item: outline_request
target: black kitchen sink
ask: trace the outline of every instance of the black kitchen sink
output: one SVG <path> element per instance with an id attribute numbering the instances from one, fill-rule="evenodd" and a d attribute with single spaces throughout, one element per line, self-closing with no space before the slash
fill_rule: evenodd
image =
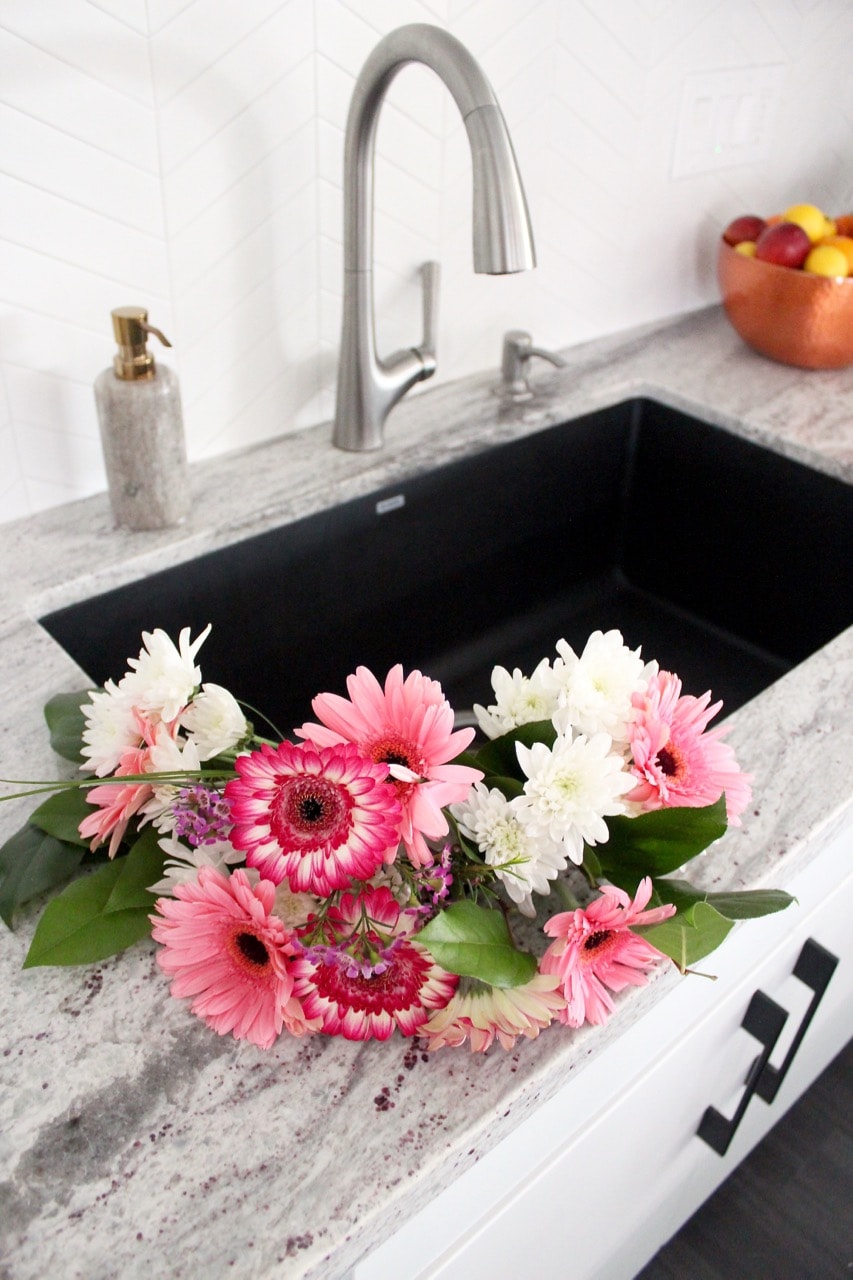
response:
<path id="1" fill-rule="evenodd" d="M 562 636 L 579 650 L 592 630 L 618 628 L 631 646 L 683 677 L 685 693 L 712 690 L 730 710 L 744 703 L 853 622 L 853 487 L 649 399 L 632 400 L 495 448 L 48 615 L 40 621 L 97 684 L 122 675 L 141 646 L 140 632 L 162 627 L 174 638 L 188 624 L 195 635 L 210 620 L 214 628 L 200 655 L 203 676 L 265 711 L 285 734 L 310 714 L 310 699 L 319 691 L 345 692 L 345 677 L 363 663 L 381 678 L 396 661 L 438 679 L 457 710 L 490 700 L 490 672 L 495 663 L 529 672 Z"/>

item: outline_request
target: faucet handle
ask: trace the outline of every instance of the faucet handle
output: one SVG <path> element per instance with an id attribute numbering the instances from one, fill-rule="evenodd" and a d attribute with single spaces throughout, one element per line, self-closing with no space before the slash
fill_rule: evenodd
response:
<path id="1" fill-rule="evenodd" d="M 533 392 L 527 381 L 527 364 L 533 356 L 547 360 L 556 367 L 563 367 L 566 363 L 559 355 L 533 345 L 531 336 L 528 332 L 520 330 L 512 330 L 505 333 L 503 342 L 501 366 L 501 382 L 493 388 L 494 393 L 518 402 L 532 398 Z"/>
<path id="2" fill-rule="evenodd" d="M 439 304 L 439 290 L 441 270 L 439 262 L 429 261 L 422 264 L 420 269 L 422 281 L 423 325 L 423 340 L 417 351 L 423 365 L 423 371 L 420 375 L 420 380 L 424 380 L 432 376 L 437 369 L 436 352 Z"/>

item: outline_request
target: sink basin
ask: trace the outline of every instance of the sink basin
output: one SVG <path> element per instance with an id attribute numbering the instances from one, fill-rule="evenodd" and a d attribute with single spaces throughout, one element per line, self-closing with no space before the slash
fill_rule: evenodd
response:
<path id="1" fill-rule="evenodd" d="M 40 621 L 96 683 L 122 676 L 144 630 L 214 627 L 201 655 L 203 675 L 266 711 L 284 734 L 310 714 L 310 697 L 322 690 L 344 692 L 344 677 L 363 663 L 381 677 L 395 661 L 439 679 L 457 710 L 490 700 L 490 671 L 495 662 L 529 672 L 562 636 L 579 650 L 592 630 L 619 628 L 628 643 L 682 676 L 686 693 L 712 689 L 729 710 L 742 705 L 853 622 L 853 487 L 649 399 L 632 400 L 498 447 L 46 616 Z"/>

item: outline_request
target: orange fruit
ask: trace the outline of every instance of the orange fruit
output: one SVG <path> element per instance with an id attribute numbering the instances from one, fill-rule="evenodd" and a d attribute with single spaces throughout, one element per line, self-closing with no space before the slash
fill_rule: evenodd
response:
<path id="1" fill-rule="evenodd" d="M 835 218 L 837 234 L 848 236 L 853 236 L 853 213 L 840 215 Z"/>

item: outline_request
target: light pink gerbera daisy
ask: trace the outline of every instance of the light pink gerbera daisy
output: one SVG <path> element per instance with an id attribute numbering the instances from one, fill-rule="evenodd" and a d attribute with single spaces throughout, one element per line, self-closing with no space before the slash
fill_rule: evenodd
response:
<path id="1" fill-rule="evenodd" d="M 557 975 L 538 973 L 529 982 L 513 988 L 496 988 L 472 978 L 461 978 L 456 993 L 447 1005 L 433 1014 L 420 1030 L 419 1034 L 429 1038 L 427 1048 L 432 1051 L 448 1046 L 456 1047 L 469 1040 L 471 1052 L 486 1052 L 496 1038 L 505 1050 L 513 1049 L 519 1034 L 533 1040 L 565 1007 L 565 1000 L 559 988 L 560 982 Z"/>
<path id="2" fill-rule="evenodd" d="M 224 795 L 230 805 L 233 827 L 230 837 L 233 846 L 246 852 L 246 862 L 278 885 L 286 876 L 293 891 L 325 896 L 337 889 L 349 887 L 353 879 L 368 879 L 385 860 L 392 861 L 399 841 L 400 807 L 394 787 L 386 781 L 387 770 L 365 759 L 352 744 L 321 746 L 284 742 L 274 749 L 264 743 L 259 751 L 236 757 L 235 766 L 240 778 L 227 782 Z"/>
<path id="3" fill-rule="evenodd" d="M 152 935 L 163 947 L 156 957 L 161 968 L 172 977 L 171 994 L 177 998 L 194 997 L 191 1010 L 221 1035 L 228 1033 L 268 1050 L 286 1024 L 290 1032 L 300 1035 L 313 1029 L 293 996 L 293 979 L 288 962 L 294 951 L 284 924 L 271 912 L 276 887 L 266 879 L 253 886 L 241 868 L 229 877 L 213 867 L 201 867 L 197 880 L 175 886 L 175 898 L 157 899 Z"/>
<path id="4" fill-rule="evenodd" d="M 723 705 L 721 701 L 709 706 L 710 691 L 698 698 L 681 694 L 681 680 L 672 673 L 660 671 L 650 677 L 647 692 L 634 695 L 634 718 L 628 726 L 633 763 L 631 771 L 639 781 L 626 798 L 647 810 L 669 807 L 703 807 L 713 803 L 725 792 L 728 821 L 733 825 L 740 825 L 739 815 L 751 799 L 750 776 L 741 771 L 732 748 L 720 740 L 728 730 L 727 726 L 706 732 L 707 724 Z"/>
<path id="5" fill-rule="evenodd" d="M 404 680 L 402 667 L 398 664 L 387 674 L 384 689 L 369 670 L 362 666 L 346 680 L 350 699 L 329 693 L 320 694 L 311 704 L 322 724 L 307 722 L 295 733 L 322 746 L 345 742 L 355 743 L 366 758 L 388 765 L 402 808 L 401 840 L 414 866 L 430 865 L 434 858 L 424 838 L 440 839 L 449 832 L 443 807 L 464 800 L 470 786 L 484 775 L 477 769 L 448 763 L 469 746 L 475 731 L 469 728 L 453 732 L 453 710 L 445 698 L 439 683 L 414 670 Z"/>
<path id="6" fill-rule="evenodd" d="M 556 1016 L 567 1025 L 578 1028 L 585 1022 L 603 1024 L 615 1007 L 608 991 L 618 992 L 630 985 L 643 986 L 648 970 L 665 956 L 643 938 L 631 932 L 631 926 L 657 924 L 673 915 L 677 909 L 670 904 L 644 911 L 651 896 L 652 882 L 648 876 L 640 882 L 633 902 L 623 890 L 611 885 L 602 886 L 601 895 L 586 908 L 559 914 L 546 921 L 544 932 L 555 940 L 547 949 L 540 962 L 541 973 L 556 975 L 562 985 L 567 1007 Z"/>
<path id="7" fill-rule="evenodd" d="M 293 962 L 294 994 L 301 1002 L 307 1017 L 321 1020 L 321 1031 L 353 1040 L 388 1039 L 396 1028 L 405 1036 L 417 1035 L 433 1009 L 444 1007 L 453 994 L 458 978 L 439 967 L 425 947 L 405 935 L 409 925 L 389 890 L 385 886 L 343 896 L 338 907 L 327 912 L 325 935 L 333 945 L 308 946 Z"/>
<path id="8" fill-rule="evenodd" d="M 108 782 L 87 790 L 86 800 L 97 808 L 79 823 L 79 834 L 86 839 L 92 838 L 90 848 L 95 851 L 109 836 L 109 858 L 114 857 L 125 834 L 130 821 L 152 799 L 155 789 L 154 784 L 135 782 Z M 171 732 L 165 724 L 153 725 L 139 711 L 134 711 L 133 718 L 138 735 L 137 745 L 121 750 L 112 776 L 117 778 L 144 774 L 152 769 L 152 749 L 159 738 Z"/>

